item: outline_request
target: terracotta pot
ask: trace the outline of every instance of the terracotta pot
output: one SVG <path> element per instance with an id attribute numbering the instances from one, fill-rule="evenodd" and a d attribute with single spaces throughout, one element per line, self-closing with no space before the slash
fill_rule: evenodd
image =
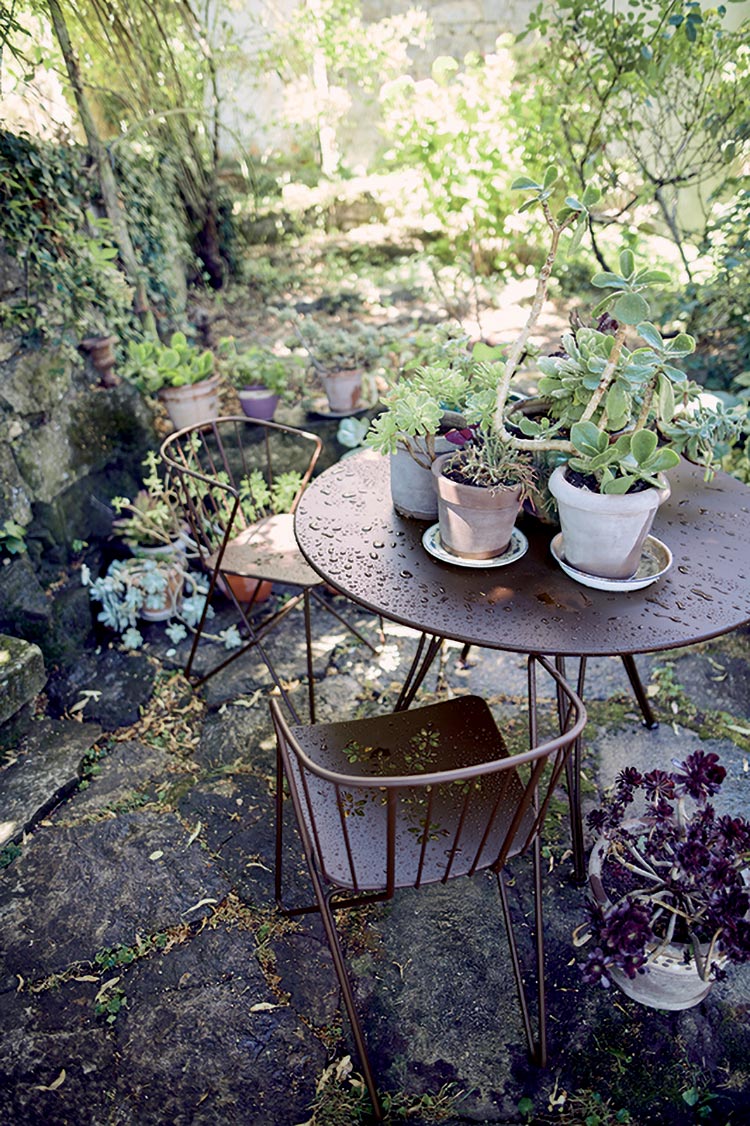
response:
<path id="1" fill-rule="evenodd" d="M 653 947 L 644 972 L 631 979 L 618 967 L 610 967 L 607 972 L 627 996 L 643 1005 L 661 1010 L 678 1011 L 693 1007 L 701 1002 L 712 989 L 713 980 L 704 981 L 698 973 L 694 959 L 685 960 L 685 946 L 679 942 Z M 613 906 L 602 883 L 602 871 L 609 848 L 609 840 L 601 837 L 593 847 L 589 862 L 589 886 L 592 899 L 605 911 Z M 726 965 L 726 960 L 715 956 L 714 961 Z M 708 947 L 701 948 L 704 955 L 708 953 Z"/>
<path id="2" fill-rule="evenodd" d="M 88 352 L 94 367 L 100 375 L 102 385 L 110 387 L 119 385 L 120 381 L 119 377 L 115 375 L 114 370 L 116 359 L 114 349 L 117 337 L 111 335 L 105 336 L 89 337 L 81 341 L 81 348 Z"/>
<path id="3" fill-rule="evenodd" d="M 142 606 L 137 615 L 143 620 L 155 622 L 164 621 L 174 616 L 179 609 L 182 599 L 184 584 L 184 573 L 181 566 L 170 568 L 167 562 L 162 562 L 160 569 L 166 576 L 166 587 L 159 606 L 151 607 Z M 134 585 L 139 586 L 137 579 L 134 575 Z"/>
<path id="4" fill-rule="evenodd" d="M 437 490 L 440 536 L 443 546 L 451 553 L 468 559 L 489 559 L 502 554 L 508 547 L 517 515 L 521 506 L 521 488 L 486 488 L 458 483 L 442 475 L 442 466 L 452 454 L 445 454 L 435 460 L 432 469 Z"/>
<path id="5" fill-rule="evenodd" d="M 268 581 L 234 575 L 224 574 L 217 578 L 217 588 L 228 597 L 228 587 L 240 603 L 247 603 L 251 601 L 255 604 L 266 601 L 271 595 L 273 590 L 273 584 Z"/>
<path id="6" fill-rule="evenodd" d="M 246 415 L 251 418 L 256 418 L 263 421 L 272 421 L 279 402 L 279 396 L 273 393 L 261 384 L 243 387 L 238 393 L 241 408 Z"/>
<path id="7" fill-rule="evenodd" d="M 636 493 L 622 495 L 602 494 L 576 487 L 567 480 L 564 466 L 559 466 L 552 475 L 548 487 L 557 501 L 562 532 L 564 558 L 571 566 L 586 573 L 605 578 L 630 579 L 638 569 L 644 541 L 649 534 L 658 506 L 670 496 L 670 489 L 665 477 L 663 489 L 650 488 Z"/>
<path id="8" fill-rule="evenodd" d="M 175 387 L 164 387 L 159 390 L 158 397 L 164 404 L 171 420 L 177 430 L 206 421 L 210 421 L 218 417 L 218 398 L 219 378 L 217 374 L 196 383 Z"/>
<path id="9" fill-rule="evenodd" d="M 339 372 L 331 373 L 321 376 L 321 380 L 331 412 L 337 414 L 343 414 L 358 409 L 362 396 L 362 373 L 357 370 L 344 370 Z"/>
<path id="10" fill-rule="evenodd" d="M 438 515 L 438 501 L 434 478 L 429 468 L 422 467 L 408 451 L 405 446 L 400 445 L 394 454 L 390 454 L 390 487 L 394 508 L 400 515 L 421 520 L 435 520 Z M 434 441 L 436 454 L 441 455 L 455 450 L 456 446 L 443 437 L 437 436 Z M 424 439 L 416 438 L 411 442 L 428 457 Z"/>

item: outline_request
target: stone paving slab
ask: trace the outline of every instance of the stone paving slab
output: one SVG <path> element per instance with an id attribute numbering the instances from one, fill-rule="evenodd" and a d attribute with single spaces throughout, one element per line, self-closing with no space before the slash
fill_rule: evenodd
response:
<path id="1" fill-rule="evenodd" d="M 230 887 L 196 842 L 187 848 L 188 833 L 174 814 L 141 811 L 87 825 L 39 831 L 14 864 L 0 888 L 0 949 L 5 983 L 13 975 L 34 978 L 61 971 L 74 964 L 91 961 L 99 949 L 119 943 L 130 944 L 137 932 L 150 934 L 186 921 L 195 922 L 208 913 L 208 905 L 196 906 L 207 898 L 219 903 L 226 895 Z"/>
<path id="2" fill-rule="evenodd" d="M 89 816 L 155 798 L 157 785 L 172 776 L 176 766 L 174 757 L 161 749 L 147 746 L 135 740 L 117 742 L 97 764 L 98 773 L 89 779 L 85 789 L 81 789 L 73 795 L 62 813 L 66 821 L 83 816 Z"/>
<path id="3" fill-rule="evenodd" d="M 94 724 L 71 721 L 45 719 L 31 724 L 28 731 L 14 751 L 11 759 L 0 771 L 0 848 L 27 832 L 53 808 L 76 788 L 80 781 L 82 760 L 100 735 L 100 728 Z"/>
<path id="4" fill-rule="evenodd" d="M 127 653 L 112 648 L 101 652 L 89 651 L 83 653 L 75 663 L 51 676 L 47 688 L 50 715 L 60 717 L 85 700 L 84 716 L 87 721 L 96 722 L 106 731 L 132 725 L 139 719 L 140 709 L 152 696 L 156 667 L 141 653 Z"/>
<path id="5" fill-rule="evenodd" d="M 206 930 L 164 957 L 148 958 L 137 964 L 123 978 L 128 1004 L 115 1029 L 119 1069 L 117 1121 L 148 1126 L 165 1123 L 181 1126 L 196 1123 L 251 1123 L 255 1126 L 278 1126 L 305 1121 L 315 1076 L 324 1068 L 325 1048 L 298 1019 L 296 1012 L 270 991 L 256 958 L 253 934 L 233 929 Z"/>

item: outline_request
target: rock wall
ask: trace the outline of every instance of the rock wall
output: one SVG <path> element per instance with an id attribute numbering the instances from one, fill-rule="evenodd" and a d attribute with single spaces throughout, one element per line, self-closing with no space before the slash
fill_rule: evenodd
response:
<path id="1" fill-rule="evenodd" d="M 77 579 L 68 586 L 67 571 L 87 551 L 96 552 L 109 532 L 112 516 L 108 503 L 112 496 L 133 491 L 144 452 L 156 442 L 151 414 L 138 393 L 128 385 L 103 388 L 89 360 L 70 343 L 31 346 L 11 331 L 0 332 L 0 527 L 9 518 L 26 529 L 27 553 L 10 557 L 0 556 L 0 629 L 39 643 L 48 659 L 61 657 L 91 629 L 89 600 Z M 0 300 L 8 300 L 22 285 L 23 277 L 16 263 L 0 251 Z"/>

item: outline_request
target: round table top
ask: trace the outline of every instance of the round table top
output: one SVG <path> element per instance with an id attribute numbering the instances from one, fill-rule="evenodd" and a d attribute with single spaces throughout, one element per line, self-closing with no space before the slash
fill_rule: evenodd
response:
<path id="1" fill-rule="evenodd" d="M 422 546 L 422 536 L 429 523 L 401 517 L 394 510 L 390 496 L 389 459 L 367 452 L 344 458 L 314 480 L 303 495 L 295 516 L 295 530 L 300 549 L 312 567 L 331 585 L 370 610 L 418 630 L 472 644 L 516 652 L 587 656 L 641 653 L 683 646 L 722 634 L 750 621 L 750 488 L 722 472 L 706 485 L 701 469 L 685 461 L 669 474 L 672 495 L 658 512 L 652 532 L 672 550 L 674 562 L 668 574 L 639 591 L 616 592 L 591 589 L 567 577 L 553 559 L 548 546 L 556 529 L 525 516 L 520 524 L 529 540 L 529 552 L 512 564 L 497 568 L 469 568 L 436 560 Z"/>

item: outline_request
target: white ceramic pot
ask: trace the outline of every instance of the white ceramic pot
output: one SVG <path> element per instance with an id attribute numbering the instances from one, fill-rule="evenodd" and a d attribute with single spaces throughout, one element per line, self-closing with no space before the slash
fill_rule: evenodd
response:
<path id="1" fill-rule="evenodd" d="M 400 445 L 394 454 L 389 455 L 390 467 L 390 485 L 393 504 L 395 509 L 400 515 L 421 520 L 436 520 L 438 515 L 438 502 L 434 479 L 430 469 L 419 464 L 404 446 Z M 444 437 L 438 436 L 435 440 L 435 451 L 437 455 L 445 454 L 458 448 Z M 425 440 L 421 438 L 415 438 L 411 441 L 424 456 L 425 460 L 429 460 Z"/>
<path id="2" fill-rule="evenodd" d="M 218 418 L 218 399 L 219 375 L 214 375 L 197 383 L 176 387 L 164 387 L 159 390 L 158 396 L 165 406 L 174 427 L 179 429 Z"/>
<path id="3" fill-rule="evenodd" d="M 332 413 L 344 415 L 348 412 L 358 410 L 362 397 L 362 373 L 358 370 L 344 370 L 339 372 L 329 373 L 320 377 Z"/>
<path id="4" fill-rule="evenodd" d="M 600 494 L 574 486 L 565 478 L 566 466 L 559 466 L 550 477 L 549 488 L 557 503 L 563 540 L 563 553 L 566 561 L 573 567 L 586 573 L 606 578 L 625 579 L 632 577 L 638 569 L 644 541 L 649 533 L 658 507 L 670 496 L 670 489 L 665 477 L 663 489 L 651 488 L 627 495 Z"/>
<path id="5" fill-rule="evenodd" d="M 620 968 L 610 967 L 607 972 L 625 995 L 643 1005 L 661 1010 L 678 1011 L 693 1007 L 701 1002 L 712 989 L 713 980 L 703 981 L 697 970 L 694 958 L 685 959 L 685 947 L 677 942 L 665 945 L 653 946 L 644 971 L 631 980 Z M 606 838 L 600 838 L 593 847 L 589 862 L 589 886 L 592 898 L 604 910 L 611 908 L 612 904 L 606 893 L 602 879 L 602 870 L 610 844 Z M 725 960 L 715 956 L 714 961 L 725 965 Z M 707 947 L 701 947 L 704 955 L 708 953 Z"/>
<path id="6" fill-rule="evenodd" d="M 515 521 L 521 506 L 521 488 L 485 488 L 452 481 L 442 474 L 443 463 L 453 454 L 445 454 L 435 460 L 432 466 L 437 492 L 441 542 L 448 552 L 469 559 L 489 559 L 502 554 L 509 545 Z"/>

